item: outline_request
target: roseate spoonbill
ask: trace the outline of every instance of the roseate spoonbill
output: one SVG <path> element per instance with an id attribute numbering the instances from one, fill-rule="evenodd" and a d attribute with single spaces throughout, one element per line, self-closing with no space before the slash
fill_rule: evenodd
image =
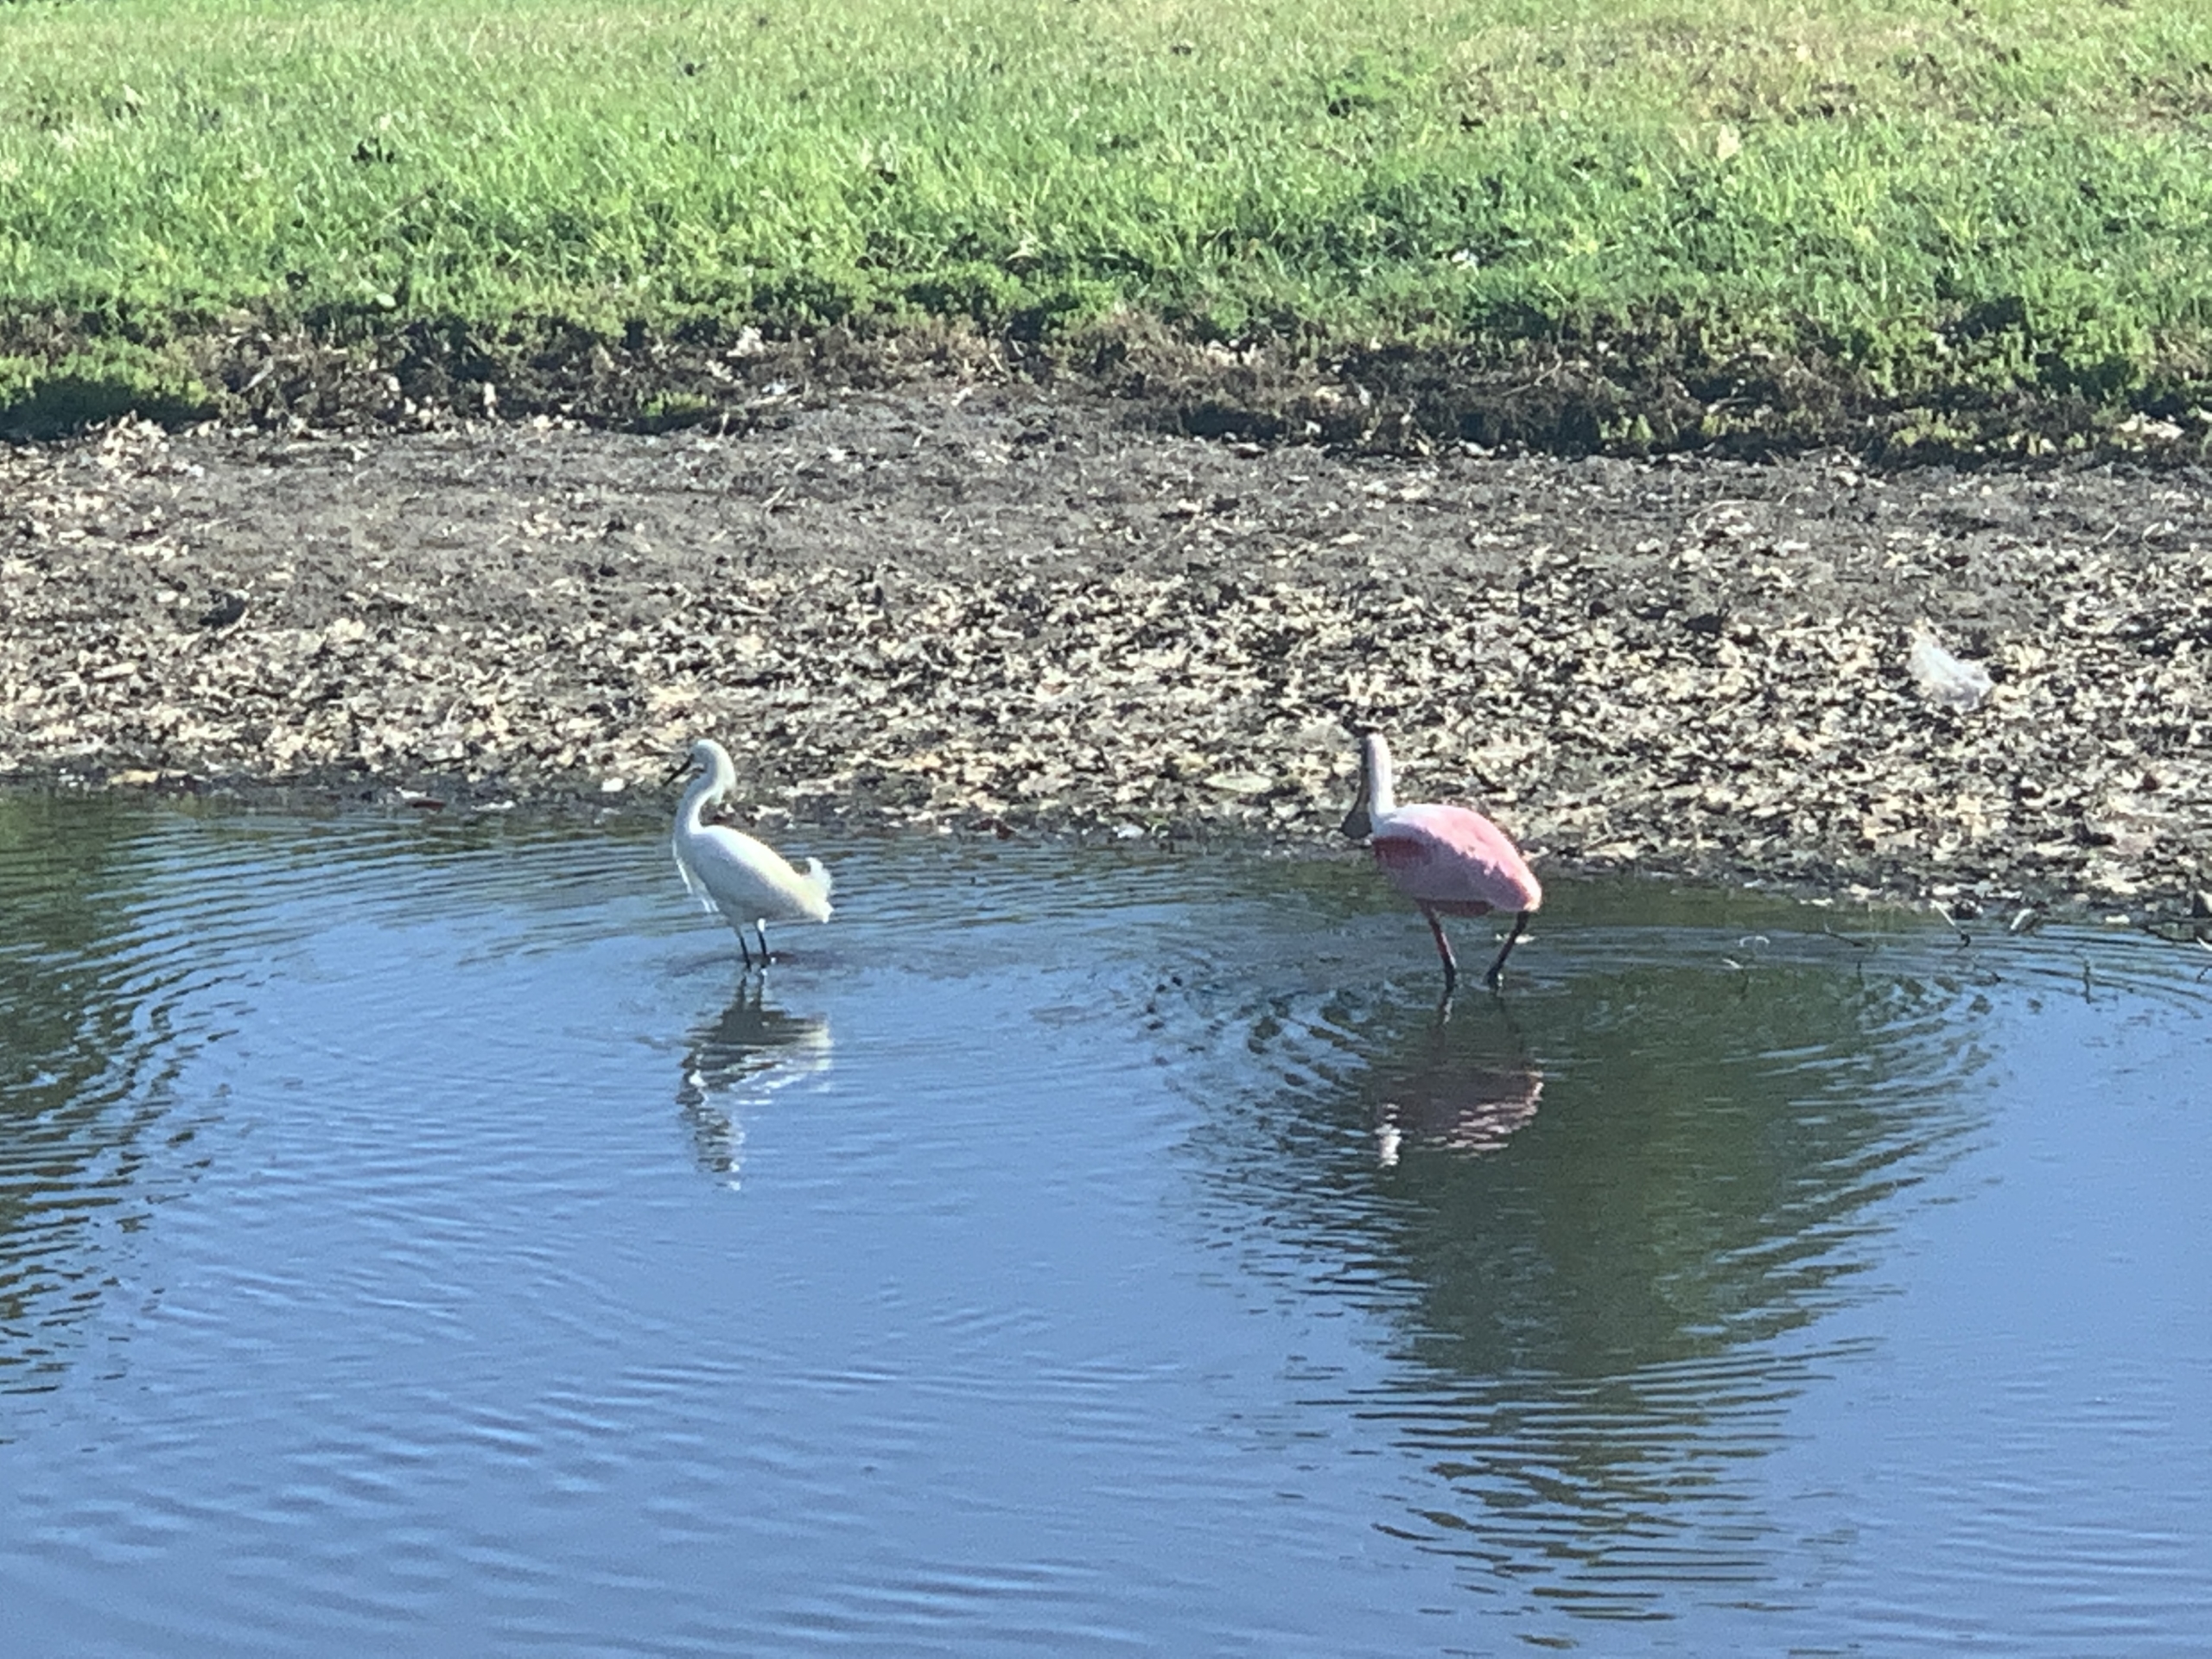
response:
<path id="1" fill-rule="evenodd" d="M 675 861 L 688 891 L 708 910 L 718 912 L 737 931 L 746 967 L 753 965 L 745 929 L 749 923 L 759 936 L 761 965 L 769 960 L 766 919 L 827 921 L 830 917 L 831 876 L 817 860 L 810 859 L 803 874 L 763 842 L 728 827 L 702 823 L 703 808 L 731 790 L 736 775 L 729 755 L 715 741 L 702 739 L 694 743 L 688 757 L 670 773 L 671 779 L 696 767 L 702 775 L 687 788 L 677 812 L 672 845 Z"/>
<path id="2" fill-rule="evenodd" d="M 1447 999 L 1458 983 L 1457 964 L 1440 919 L 1440 916 L 1478 916 L 1508 911 L 1516 912 L 1515 925 L 1483 980 L 1496 990 L 1506 961 L 1542 898 L 1541 886 L 1509 837 L 1487 818 L 1464 806 L 1427 804 L 1396 804 L 1390 753 L 1381 733 L 1367 733 L 1362 740 L 1362 776 L 1357 796 L 1341 828 L 1351 839 L 1369 839 L 1377 862 L 1392 885 L 1416 904 L 1431 926 L 1444 970 Z"/>

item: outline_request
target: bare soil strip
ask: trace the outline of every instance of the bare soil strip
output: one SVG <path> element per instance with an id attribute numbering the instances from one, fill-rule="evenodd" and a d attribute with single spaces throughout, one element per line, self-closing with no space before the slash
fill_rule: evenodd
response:
<path id="1" fill-rule="evenodd" d="M 75 442 L 0 451 L 0 776 L 168 788 L 334 791 L 346 798 L 664 810 L 659 779 L 691 736 L 718 735 L 737 756 L 748 817 L 994 831 L 1255 835 L 1319 845 L 1350 799 L 1353 726 L 1390 732 L 1409 796 L 1479 804 L 1552 868 L 1636 868 L 1978 908 L 2052 902 L 2179 918 L 2212 876 L 2212 479 L 2201 468 L 1869 472 L 1845 459 L 1628 461 L 1446 452 L 1414 459 L 1163 436 L 1086 397 L 949 384 L 757 408 L 748 432 L 618 435 L 541 422 L 360 436 L 122 425 Z M 1933 702 L 1908 674 L 1909 630 L 1920 622 L 1995 683 L 1976 709 Z"/>

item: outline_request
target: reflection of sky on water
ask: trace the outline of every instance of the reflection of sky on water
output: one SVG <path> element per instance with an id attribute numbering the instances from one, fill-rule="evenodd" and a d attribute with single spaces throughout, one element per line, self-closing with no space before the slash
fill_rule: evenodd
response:
<path id="1" fill-rule="evenodd" d="M 1466 995 L 1440 1020 L 1426 934 L 1360 865 L 876 841 L 842 849 L 849 903 L 793 963 L 751 979 L 667 874 L 663 836 L 541 837 L 462 823 L 190 818 L 93 803 L 45 804 L 62 830 L 1 822 L 0 1142 L 0 1620 L 126 1652 L 133 1624 L 305 1651 L 391 1644 L 434 1599 L 459 1649 L 488 1652 L 518 1629 L 671 1649 L 748 1622 L 766 1650 L 804 1650 L 831 1629 L 887 1650 L 1029 1651 L 1116 1645 L 1342 1655 L 1609 1643 L 1608 1620 L 1666 1620 L 1681 1651 L 1891 1650 L 1929 1631 L 2044 1655 L 2192 1650 L 2206 1440 L 2201 1113 L 2176 1105 L 2175 1042 L 2202 1043 L 2202 985 L 2107 940 L 1975 947 L 1896 921 L 1850 944 L 1771 905 L 1559 884 L 1503 998 Z M 697 1179 L 744 1171 L 744 1204 Z"/>
<path id="2" fill-rule="evenodd" d="M 212 1155 L 206 1137 L 237 1110 L 232 1083 L 251 1073 L 276 988 L 377 972 L 357 949 L 379 931 L 434 925 L 448 929 L 458 959 L 368 986 L 346 1012 L 362 1027 L 416 1028 L 410 1004 L 475 958 L 541 955 L 603 930 L 604 845 L 579 858 L 570 841 L 481 821 L 198 815 L 118 797 L 0 791 L 0 1394 L 52 1389 L 98 1327 L 118 1345 L 128 1342 L 137 1286 L 130 1247 L 162 1205 L 188 1194 Z M 340 1059 L 353 1033 L 335 1025 L 292 1034 Z M 455 1058 L 423 1036 L 406 1058 L 436 1078 Z M 359 1077 L 364 1089 L 404 1089 L 423 1080 L 391 1067 Z"/>
<path id="3" fill-rule="evenodd" d="M 175 914 L 190 904 L 191 881 L 149 856 L 139 821 L 104 804 L 0 793 L 0 1394 L 53 1389 L 106 1300 L 129 1282 L 128 1243 L 160 1203 L 188 1189 L 196 1166 L 196 1110 L 177 1098 L 177 1080 L 191 1054 L 226 1037 L 218 973 L 205 953 L 175 935 Z M 194 1018 L 181 1010 L 213 992 L 216 1005 Z"/>
<path id="4" fill-rule="evenodd" d="M 831 1038 L 826 1019 L 791 1015 L 770 1001 L 766 974 L 747 973 L 728 1006 L 690 1032 L 677 1098 L 690 1132 L 700 1167 L 735 1187 L 740 1184 L 747 1113 L 763 1106 L 779 1092 L 801 1081 L 818 1078 L 831 1067 Z"/>

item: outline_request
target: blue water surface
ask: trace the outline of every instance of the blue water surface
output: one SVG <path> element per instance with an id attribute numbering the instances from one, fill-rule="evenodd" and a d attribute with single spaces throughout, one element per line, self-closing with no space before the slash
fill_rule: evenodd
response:
<path id="1" fill-rule="evenodd" d="M 1179 1652 L 1339 1655 L 1514 1651 L 2201 1654 L 2212 1570 L 2211 953 L 2094 925 L 1970 940 L 1917 919 L 1656 887 L 1558 883 L 1506 986 L 1440 1010 L 1427 930 L 1357 860 L 795 836 L 836 869 L 836 921 L 772 931 L 780 960 L 743 976 L 731 932 L 690 906 L 654 832 L 535 833 L 506 821 L 225 816 L 22 795 L 0 810 L 0 1648 L 11 1655 Z"/>

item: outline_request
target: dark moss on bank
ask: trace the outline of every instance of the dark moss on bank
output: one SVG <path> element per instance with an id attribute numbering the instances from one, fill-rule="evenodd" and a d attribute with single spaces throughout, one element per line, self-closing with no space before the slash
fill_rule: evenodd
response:
<path id="1" fill-rule="evenodd" d="M 949 379 L 1097 396 L 1132 425 L 1160 432 L 1412 455 L 1459 444 L 1571 456 L 1694 454 L 1762 459 L 1840 448 L 1872 465 L 2005 462 L 2094 457 L 2196 461 L 2212 450 L 2212 372 L 2193 359 L 2130 365 L 2086 360 L 2037 334 L 2024 311 L 1989 313 L 1985 306 L 1932 333 L 1925 360 L 1870 368 L 1863 345 L 1808 334 L 1783 344 L 1735 340 L 1694 320 L 1669 315 L 1575 322 L 1532 317 L 1477 341 L 1342 341 L 1298 330 L 1230 340 L 1146 319 L 981 330 L 968 322 L 855 318 L 830 326 L 795 319 L 766 329 L 703 319 L 664 332 L 641 323 L 613 334 L 555 320 L 490 329 L 455 321 L 388 324 L 373 314 L 321 317 L 312 326 L 136 327 L 118 319 L 22 319 L 0 326 L 0 435 L 50 439 L 131 412 L 172 427 L 200 419 L 362 431 L 418 429 L 470 418 L 549 416 L 612 430 L 746 429 L 801 404 Z"/>

